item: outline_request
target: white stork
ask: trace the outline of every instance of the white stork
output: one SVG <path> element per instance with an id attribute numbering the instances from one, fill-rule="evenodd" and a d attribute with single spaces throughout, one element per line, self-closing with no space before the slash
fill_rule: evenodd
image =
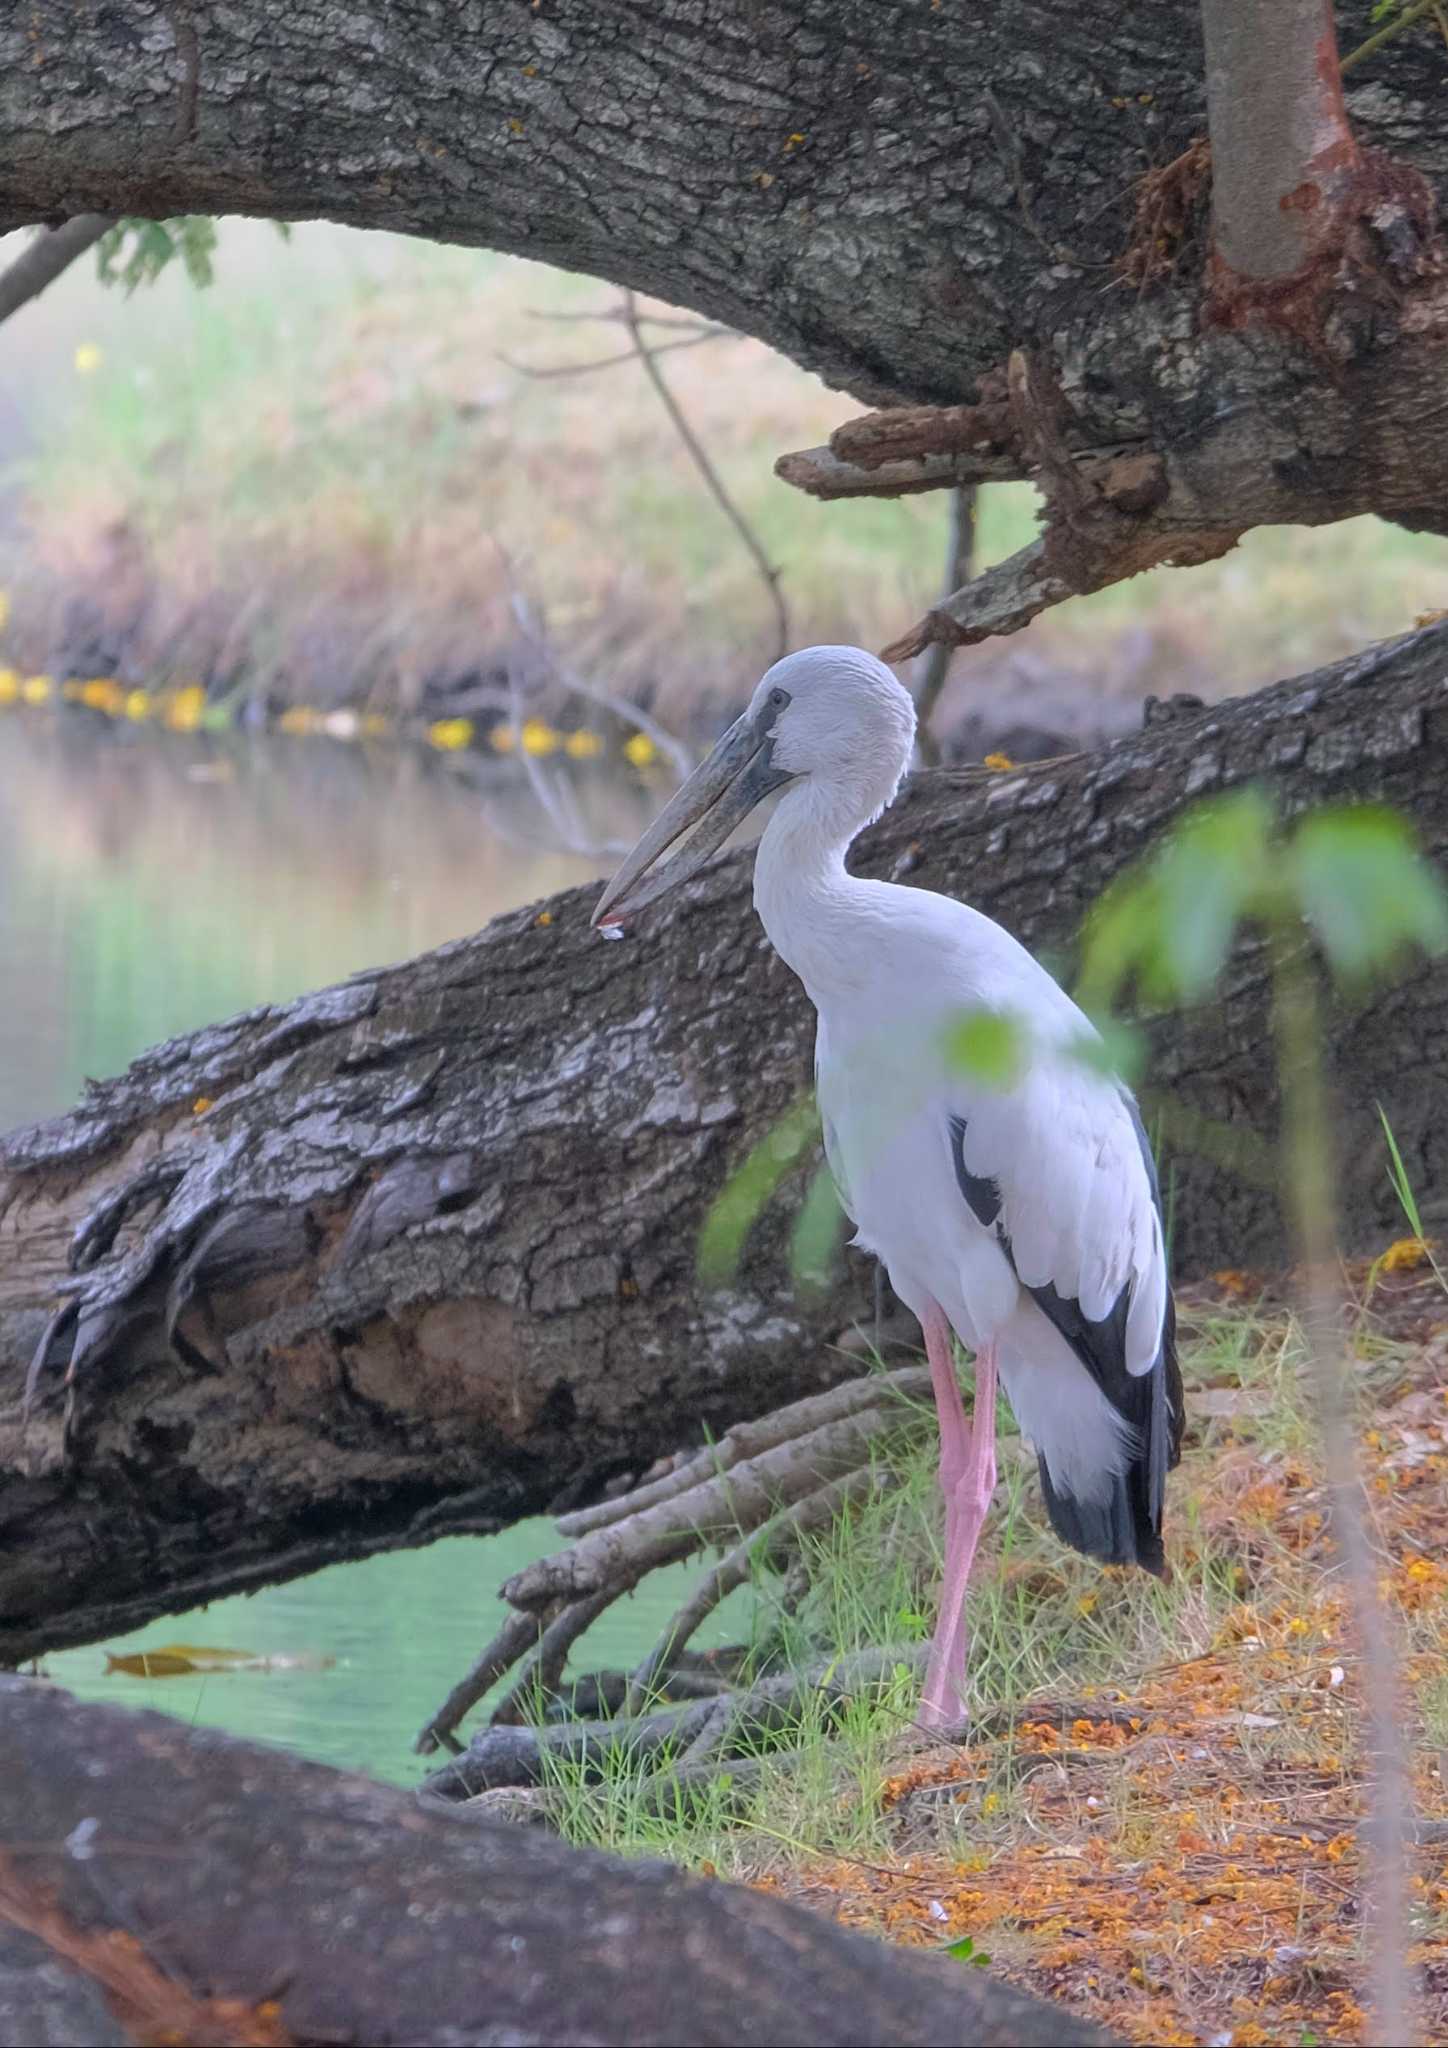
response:
<path id="1" fill-rule="evenodd" d="M 1037 1453 L 1045 1506 L 1056 1535 L 1090 1557 L 1164 1572 L 1161 1532 L 1165 1475 L 1178 1456 L 1183 1411 L 1156 1170 L 1133 1096 L 1081 1051 L 1098 1037 L 1083 1014 L 1017 940 L 973 908 L 930 891 L 853 877 L 845 866 L 850 842 L 892 801 L 911 757 L 915 720 L 911 697 L 879 660 L 856 648 L 824 646 L 793 653 L 766 672 L 748 706 L 627 857 L 599 900 L 593 923 L 612 928 L 700 867 L 765 794 L 783 791 L 757 848 L 753 900 L 773 947 L 801 980 L 817 1012 L 816 1080 L 827 1155 L 843 1206 L 923 1329 L 939 1417 L 947 1538 L 941 1604 L 919 1715 L 924 1726 L 946 1726 L 964 1715 L 965 1589 L 994 1484 L 996 1376 Z M 1026 1051 L 1014 1080 L 995 1089 L 962 1071 L 951 1028 L 981 1010 L 1009 1018 Z M 974 1425 L 965 1419 L 951 1332 L 975 1355 Z M 649 870 L 692 825 L 698 828 L 671 862 Z"/>

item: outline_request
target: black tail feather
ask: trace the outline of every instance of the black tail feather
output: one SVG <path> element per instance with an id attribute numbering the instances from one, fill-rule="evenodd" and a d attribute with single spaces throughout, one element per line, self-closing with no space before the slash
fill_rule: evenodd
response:
<path id="1" fill-rule="evenodd" d="M 1038 1461 L 1042 1493 L 1052 1529 L 1063 1543 L 1106 1564 L 1139 1566 L 1159 1577 L 1166 1576 L 1166 1567 L 1159 1520 L 1154 1523 L 1143 1497 L 1144 1470 L 1140 1459 L 1116 1479 L 1106 1500 L 1088 1503 L 1054 1489 L 1043 1456 Z"/>
<path id="2" fill-rule="evenodd" d="M 1135 1431 L 1136 1441 L 1131 1461 L 1113 1481 L 1107 1499 L 1087 1503 L 1054 1488 L 1043 1456 L 1038 1462 L 1043 1496 L 1053 1531 L 1063 1542 L 1089 1556 L 1111 1564 L 1134 1564 L 1162 1578 L 1167 1570 L 1161 1536 L 1166 1472 L 1179 1462 L 1184 1415 L 1183 1389 L 1177 1357 L 1174 1301 L 1168 1292 L 1160 1352 L 1150 1372 L 1128 1383 L 1129 1398 L 1116 1404 Z"/>

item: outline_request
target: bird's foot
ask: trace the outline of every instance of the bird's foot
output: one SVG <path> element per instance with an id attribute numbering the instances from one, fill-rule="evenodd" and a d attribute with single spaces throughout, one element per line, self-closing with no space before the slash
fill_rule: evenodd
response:
<path id="1" fill-rule="evenodd" d="M 928 1686 L 916 1712 L 915 1727 L 934 1738 L 955 1742 L 963 1741 L 968 1734 L 971 1718 L 961 1697 L 948 1692 L 935 1693 Z"/>

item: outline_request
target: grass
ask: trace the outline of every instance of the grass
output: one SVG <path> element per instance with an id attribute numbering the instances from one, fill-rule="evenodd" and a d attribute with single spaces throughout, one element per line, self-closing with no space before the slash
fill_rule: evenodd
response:
<path id="1" fill-rule="evenodd" d="M 1302 1337 L 1279 1291 L 1231 1273 L 1185 1295 L 1183 1361 L 1191 1423 L 1184 1460 L 1169 1489 L 1171 1580 L 1101 1570 L 1055 1544 L 1044 1524 L 1031 1464 L 1002 1409 L 1002 1482 L 971 1600 L 974 1735 L 968 1745 L 923 1745 L 909 1728 L 916 1686 L 901 1672 L 832 1726 L 813 1708 L 777 1741 L 803 1757 L 758 1752 L 759 1782 L 742 1798 L 725 1786 L 670 1820 L 650 1811 L 622 1756 L 595 1782 L 561 1769 L 554 1783 L 570 1838 L 759 1884 L 912 1946 L 939 1948 L 968 1937 L 1004 1974 L 1143 2042 L 1353 2040 L 1362 2021 L 1356 1825 L 1361 1816 L 1358 1673 L 1330 1553 L 1314 1437 L 1300 1386 Z M 1420 1817 L 1448 1821 L 1448 1568 L 1448 1394 L 1441 1354 L 1448 1309 L 1430 1264 L 1403 1254 L 1374 1278 L 1357 1270 L 1350 1319 L 1358 1418 L 1381 1570 L 1398 1626 Z M 913 1416 L 889 1448 L 871 1504 L 813 1541 L 804 1601 L 786 1613 L 776 1580 L 759 1585 L 759 1642 L 798 1664 L 927 1632 L 940 1564 L 933 1421 Z M 1414 1958 L 1426 1970 L 1434 2040 L 1448 2030 L 1448 1866 L 1432 1838 L 1417 1853 L 1412 1881 Z"/>
<path id="2" fill-rule="evenodd" d="M 514 641 L 510 583 L 524 586 L 575 659 L 613 686 L 646 692 L 675 723 L 716 720 L 769 655 L 767 606 L 736 539 L 706 495 L 640 372 L 625 366 L 574 379 L 530 380 L 509 363 L 549 367 L 615 353 L 619 329 L 536 318 L 608 306 L 609 288 L 510 259 L 311 226 L 284 246 L 263 227 L 226 224 L 214 287 L 200 293 L 174 277 L 122 308 L 81 275 L 64 280 L 48 318 L 79 340 L 103 334 L 100 367 L 79 376 L 69 347 L 53 347 L 35 384 L 39 437 L 24 469 L 30 543 L 3 579 L 12 600 L 10 659 L 30 669 L 62 666 L 78 591 L 99 607 L 86 673 L 103 659 L 141 683 L 184 672 L 294 700 L 402 706 L 484 677 Z M 1440 540 L 1357 520 L 1319 533 L 1264 530 L 1218 564 L 1145 578 L 1064 607 L 1013 640 L 960 657 L 957 710 L 995 676 L 1065 730 L 1116 718 L 1147 689 L 1224 692 L 1343 653 L 1448 600 L 1448 551 Z M 879 646 L 934 598 L 944 552 L 944 502 L 937 497 L 819 507 L 773 479 L 774 455 L 821 439 L 856 406 L 756 343 L 738 338 L 668 355 L 663 368 L 784 577 L 796 641 L 845 638 Z M 979 555 L 993 560 L 1021 545 L 1035 528 L 1031 489 L 993 486 L 981 499 Z"/>

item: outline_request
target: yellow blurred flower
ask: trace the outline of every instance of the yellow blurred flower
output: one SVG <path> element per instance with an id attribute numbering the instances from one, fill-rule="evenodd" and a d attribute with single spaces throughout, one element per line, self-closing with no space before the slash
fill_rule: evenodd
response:
<path id="1" fill-rule="evenodd" d="M 54 690 L 53 679 L 44 675 L 35 675 L 24 680 L 21 689 L 22 698 L 28 705 L 37 706 L 47 703 L 52 697 Z"/>
<path id="2" fill-rule="evenodd" d="M 603 752 L 603 741 L 600 735 L 584 729 L 572 731 L 566 738 L 565 749 L 570 758 L 579 760 L 595 758 Z"/>
<path id="3" fill-rule="evenodd" d="M 80 701 L 88 707 L 109 716 L 118 716 L 125 706 L 127 693 L 118 682 L 110 678 L 93 678 L 83 683 L 80 693 Z"/>
<path id="4" fill-rule="evenodd" d="M 656 759 L 658 750 L 650 737 L 642 732 L 636 732 L 625 744 L 623 750 L 626 757 L 635 767 L 644 768 Z"/>
<path id="5" fill-rule="evenodd" d="M 547 756 L 554 752 L 560 744 L 559 735 L 541 719 L 531 719 L 522 726 L 521 739 L 523 750 L 531 756 Z"/>
<path id="6" fill-rule="evenodd" d="M 488 736 L 489 742 L 494 751 L 503 753 L 512 752 L 514 745 L 514 734 L 511 725 L 499 724 L 491 729 Z"/>
<path id="7" fill-rule="evenodd" d="M 198 684 L 188 684 L 173 693 L 165 703 L 163 715 L 166 723 L 172 730 L 183 732 L 194 731 L 199 727 L 205 707 L 205 690 Z"/>
<path id="8" fill-rule="evenodd" d="M 125 697 L 124 708 L 125 715 L 130 721 L 139 723 L 148 718 L 153 707 L 152 700 L 149 692 L 141 688 L 136 688 L 128 692 Z"/>
<path id="9" fill-rule="evenodd" d="M 74 368 L 79 374 L 86 375 L 92 374 L 100 367 L 103 360 L 103 353 L 97 344 L 84 342 L 77 346 L 74 352 Z"/>
<path id="10" fill-rule="evenodd" d="M 302 706 L 292 706 L 283 712 L 278 721 L 278 730 L 293 736 L 308 736 L 318 729 L 321 723 L 320 715 L 313 708 Z"/>
<path id="11" fill-rule="evenodd" d="M 1429 1255 L 1429 1248 L 1422 1238 L 1412 1237 L 1395 1241 L 1384 1251 L 1377 1263 L 1381 1271 L 1393 1272 L 1412 1269 L 1424 1263 Z"/>
<path id="12" fill-rule="evenodd" d="M 14 669 L 0 668 L 0 705 L 13 704 L 20 698 L 20 680 Z"/>
<path id="13" fill-rule="evenodd" d="M 464 718 L 453 718 L 437 721 L 428 727 L 427 740 L 433 747 L 443 751 L 457 751 L 466 748 L 473 738 L 474 728 L 472 720 Z"/>
<path id="14" fill-rule="evenodd" d="M 1001 752 L 993 752 L 986 755 L 983 760 L 983 765 L 996 772 L 1002 772 L 1014 769 L 1016 764 L 1010 757 Z"/>

